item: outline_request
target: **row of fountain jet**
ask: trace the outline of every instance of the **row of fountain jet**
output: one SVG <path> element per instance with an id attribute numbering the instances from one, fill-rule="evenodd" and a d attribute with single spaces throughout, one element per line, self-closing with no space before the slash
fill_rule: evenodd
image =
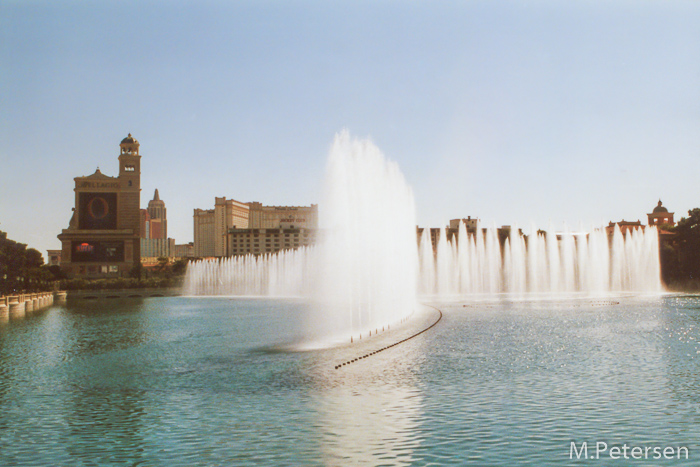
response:
<path id="1" fill-rule="evenodd" d="M 587 233 L 539 231 L 533 227 L 531 236 L 523 235 L 516 226 L 504 237 L 494 228 L 477 229 L 470 234 L 463 223 L 450 237 L 448 229 L 441 229 L 434 243 L 427 228 L 421 236 L 417 252 L 420 266 L 417 281 L 418 295 L 445 297 L 475 294 L 562 294 L 578 292 L 597 294 L 609 292 L 657 292 L 662 290 L 658 250 L 658 234 L 655 227 L 639 228 L 622 233 L 617 225 L 610 235 L 604 228 L 594 229 Z M 186 279 L 185 293 L 196 295 L 310 296 L 318 285 L 318 250 L 312 247 L 256 257 L 251 255 L 227 258 L 217 261 L 201 261 L 190 265 Z"/>
<path id="2" fill-rule="evenodd" d="M 662 288 L 660 278 L 658 235 L 655 227 L 639 228 L 622 233 L 617 224 L 610 234 L 603 228 L 593 229 L 588 233 L 541 231 L 532 226 L 530 235 L 526 236 L 515 226 L 508 234 L 499 236 L 496 228 L 477 229 L 472 233 L 468 232 L 464 223 L 460 223 L 458 232 L 450 238 L 448 229 L 440 229 L 434 246 L 428 228 L 423 231 L 419 245 L 420 269 L 418 290 L 420 294 L 443 296 L 474 294 L 562 294 L 578 292 L 597 294 L 612 292 L 659 292 Z"/>

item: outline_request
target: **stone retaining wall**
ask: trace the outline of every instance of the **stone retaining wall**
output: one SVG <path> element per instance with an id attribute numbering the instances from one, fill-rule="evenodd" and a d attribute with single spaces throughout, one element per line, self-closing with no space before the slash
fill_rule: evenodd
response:
<path id="1" fill-rule="evenodd" d="M 10 317 L 19 317 L 23 316 L 27 313 L 40 310 L 53 305 L 55 301 L 60 302 L 66 300 L 66 291 L 58 291 L 56 292 L 45 292 L 20 294 L 5 296 L 0 296 L 0 319 L 6 319 Z"/>

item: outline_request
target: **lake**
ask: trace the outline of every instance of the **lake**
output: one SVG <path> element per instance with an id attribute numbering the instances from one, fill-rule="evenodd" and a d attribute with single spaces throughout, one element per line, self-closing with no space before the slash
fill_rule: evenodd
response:
<path id="1" fill-rule="evenodd" d="M 324 349 L 305 350 L 303 320 L 305 301 L 246 298 L 201 298 L 179 297 L 95 301 L 54 307 L 0 324 L 0 465 L 537 465 L 699 465 L 700 453 L 700 295 L 657 295 L 534 301 L 501 299 L 432 304 L 442 311 L 442 319 L 434 328 L 401 344 L 371 355 L 436 321 L 439 312 L 426 307 L 407 324 L 362 341 Z M 646 459 L 610 457 L 623 446 L 648 448 Z M 687 448 L 689 456 L 653 459 L 653 448 Z M 589 459 L 576 459 L 586 442 Z M 368 354 L 350 365 L 335 367 Z"/>

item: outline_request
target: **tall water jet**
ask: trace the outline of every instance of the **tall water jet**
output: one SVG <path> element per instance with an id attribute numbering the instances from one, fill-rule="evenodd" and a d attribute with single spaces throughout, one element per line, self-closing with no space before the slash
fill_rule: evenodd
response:
<path id="1" fill-rule="evenodd" d="M 561 259 L 563 287 L 563 291 L 568 293 L 576 291 L 575 260 L 575 236 L 569 232 L 569 228 L 565 226 L 564 231 L 561 235 Z"/>
<path id="2" fill-rule="evenodd" d="M 394 323 L 413 312 L 416 304 L 418 257 L 416 246 L 416 221 L 413 195 L 397 164 L 386 159 L 376 146 L 369 141 L 352 139 L 346 130 L 336 135 L 328 159 L 324 194 L 320 215 L 323 232 L 317 266 L 319 286 L 315 295 L 318 305 L 310 316 L 310 322 L 327 336 L 341 335 L 347 333 L 357 334 Z"/>
<path id="3" fill-rule="evenodd" d="M 418 269 L 418 254 L 416 246 L 416 220 L 413 194 L 396 163 L 388 161 L 374 144 L 366 140 L 352 140 L 347 130 L 336 135 L 328 158 L 323 200 L 320 204 L 321 229 L 320 242 L 314 247 L 259 256 L 248 255 L 191 263 L 188 267 L 184 289 L 187 295 L 258 295 L 276 297 L 299 296 L 309 298 L 313 302 L 307 318 L 310 337 L 315 340 L 326 340 L 364 333 L 394 324 L 412 313 L 416 305 Z M 432 254 L 424 260 L 424 268 L 433 269 Z M 427 282 L 435 277 L 426 271 Z"/>
<path id="4" fill-rule="evenodd" d="M 447 295 L 454 293 L 452 281 L 454 280 L 452 251 L 451 247 L 447 240 L 447 227 L 439 230 L 439 237 L 437 242 L 436 263 L 437 275 L 438 279 L 437 284 L 437 293 L 441 295 Z"/>
<path id="5" fill-rule="evenodd" d="M 525 241 L 519 230 L 517 225 L 514 225 L 510 231 L 505 250 L 507 253 L 505 261 L 505 288 L 515 294 L 523 294 L 527 291 L 526 257 L 524 253 L 526 250 Z"/>
<path id="6" fill-rule="evenodd" d="M 470 252 L 471 242 L 467 235 L 466 224 L 460 221 L 458 229 L 458 243 L 457 262 L 459 269 L 459 289 L 466 291 L 470 290 L 472 277 L 468 260 Z"/>
<path id="7" fill-rule="evenodd" d="M 426 227 L 421 234 L 421 237 L 419 246 L 420 272 L 418 284 L 418 293 L 426 295 L 431 295 L 435 293 L 435 264 L 431 240 L 430 229 Z"/>

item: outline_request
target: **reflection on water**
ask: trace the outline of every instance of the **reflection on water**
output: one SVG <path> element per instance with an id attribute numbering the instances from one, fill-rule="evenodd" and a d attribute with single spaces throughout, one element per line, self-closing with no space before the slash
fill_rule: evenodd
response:
<path id="1" fill-rule="evenodd" d="M 662 330 L 670 343 L 664 347 L 662 368 L 666 371 L 667 376 L 666 380 L 667 388 L 678 408 L 678 411 L 693 414 L 700 420 L 700 381 L 697 362 L 700 358 L 700 296 L 688 296 L 684 297 L 673 297 L 668 300 L 668 305 L 675 312 L 663 315 Z"/>
<path id="2" fill-rule="evenodd" d="M 409 330 L 399 329 L 353 345 L 312 351 L 293 351 L 303 333 L 297 326 L 306 304 L 297 300 L 158 298 L 60 306 L 0 325 L 0 465 L 537 465 L 568 465 L 570 441 L 690 447 L 691 460 L 674 460 L 673 465 L 696 465 L 700 451 L 700 343 L 700 297 L 667 296 L 641 299 L 629 297 L 603 303 L 585 301 L 457 303 L 443 306 L 444 319 L 431 331 L 387 351 L 336 370 L 335 365 L 386 345 Z M 630 464 L 622 460 L 615 465 L 654 465 L 654 461 L 637 460 Z"/>
<path id="3" fill-rule="evenodd" d="M 419 429 L 422 416 L 422 397 L 414 372 L 422 358 L 424 339 L 417 338 L 401 352 L 384 352 L 371 356 L 367 360 L 335 370 L 334 364 L 347 357 L 348 350 L 322 367 L 316 368 L 315 381 L 318 389 L 313 398 L 314 423 L 321 446 L 320 451 L 322 464 L 330 466 L 359 465 L 410 465 L 416 460 L 413 453 L 420 443 Z M 387 335 L 351 348 L 350 357 L 356 357 L 396 341 L 400 333 Z"/>
<path id="4" fill-rule="evenodd" d="M 330 390 L 315 400 L 318 419 L 317 425 L 321 446 L 322 464 L 332 466 L 357 465 L 410 465 L 414 460 L 413 451 L 420 443 L 418 432 L 420 416 L 421 395 L 415 388 L 384 386 L 376 386 L 372 392 L 358 392 L 349 387 L 340 387 Z"/>
<path id="5" fill-rule="evenodd" d="M 697 448 L 699 418 L 697 412 L 680 411 L 673 394 L 668 391 L 670 367 L 696 372 L 700 369 L 697 359 L 680 359 L 675 355 L 668 359 L 669 351 L 688 352 L 687 346 L 667 334 L 668 324 L 663 321 L 678 316 L 667 305 L 665 297 L 645 300 L 623 299 L 620 305 L 587 306 L 585 302 L 514 303 L 457 315 L 456 307 L 443 310 L 451 326 L 443 326 L 434 333 L 436 345 L 427 356 L 423 381 L 432 380 L 421 388 L 432 397 L 426 398 L 424 428 L 426 435 L 423 444 L 442 447 L 430 451 L 428 459 L 437 453 L 457 462 L 496 465 L 567 465 L 570 441 L 667 445 L 688 445 Z M 636 460 L 634 465 L 656 465 L 653 461 Z M 698 461 L 691 459 L 674 465 L 694 465 Z M 447 428 L 444 419 L 454 423 Z"/>

